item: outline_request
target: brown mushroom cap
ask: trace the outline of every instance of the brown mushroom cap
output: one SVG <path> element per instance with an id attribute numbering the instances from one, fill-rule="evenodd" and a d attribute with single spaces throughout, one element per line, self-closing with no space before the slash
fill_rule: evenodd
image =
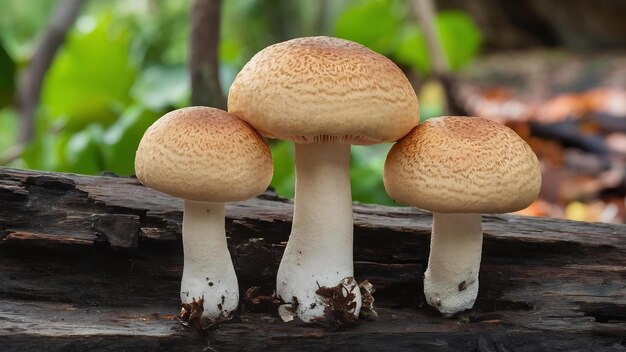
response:
<path id="1" fill-rule="evenodd" d="M 139 145 L 135 159 L 135 171 L 140 182 L 149 187 L 173 196 L 190 200 L 210 202 L 225 202 L 249 199 L 262 193 L 270 183 L 273 172 L 273 165 L 269 148 L 263 138 L 248 124 L 234 116 L 219 109 L 204 107 L 189 107 L 167 113 L 147 129 Z"/>
<path id="2" fill-rule="evenodd" d="M 504 125 L 487 119 L 475 117 L 452 117 L 448 116 L 428 120 L 416 128 L 392 147 L 385 164 L 384 177 L 385 188 L 391 197 L 401 203 L 408 204 L 434 212 L 445 213 L 502 213 L 520 210 L 531 204 L 539 193 L 541 182 L 541 176 L 537 157 L 525 141 L 512 130 Z"/>
<path id="3" fill-rule="evenodd" d="M 290 140 L 298 143 L 321 142 L 334 142 L 366 145 L 399 139 L 419 123 L 418 101 L 414 91 L 403 72 L 390 60 L 357 43 L 332 37 L 308 37 L 290 40 L 270 46 L 255 55 L 238 74 L 229 91 L 228 110 L 248 122 L 267 137 Z"/>

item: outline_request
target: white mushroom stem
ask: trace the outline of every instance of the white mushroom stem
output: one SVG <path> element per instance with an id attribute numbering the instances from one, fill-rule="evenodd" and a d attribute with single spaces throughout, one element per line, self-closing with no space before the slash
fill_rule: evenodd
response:
<path id="1" fill-rule="evenodd" d="M 316 293 L 319 287 L 334 287 L 341 283 L 345 287 L 344 296 L 351 292 L 355 294 L 356 307 L 353 313 L 358 318 L 361 302 L 360 292 L 353 278 L 353 216 L 349 173 L 350 151 L 350 144 L 316 143 L 314 144 L 296 144 L 296 179 L 295 202 L 292 229 L 277 275 L 277 293 L 285 302 L 298 302 L 297 309 L 293 313 L 306 322 L 318 318 L 323 318 L 327 300 Z M 285 319 L 283 310 L 280 315 Z M 351 279 L 342 282 L 346 277 Z"/>
<path id="2" fill-rule="evenodd" d="M 479 285 L 478 279 L 481 257 L 483 232 L 482 234 L 482 214 L 452 214 L 434 213 L 430 252 L 428 266 L 424 276 L 424 291 L 428 304 L 436 308 L 445 316 L 449 316 L 472 307 L 476 299 Z"/>
<path id="3" fill-rule="evenodd" d="M 185 200 L 182 231 L 183 235 L 184 265 L 181 287 L 181 299 L 183 303 L 191 303 L 194 298 L 197 302 L 200 298 L 204 299 L 204 307 L 203 316 L 213 320 L 217 319 L 228 318 L 233 311 L 237 309 L 239 294 L 237 278 L 227 245 L 225 231 L 225 212 L 223 203 L 198 202 Z"/>

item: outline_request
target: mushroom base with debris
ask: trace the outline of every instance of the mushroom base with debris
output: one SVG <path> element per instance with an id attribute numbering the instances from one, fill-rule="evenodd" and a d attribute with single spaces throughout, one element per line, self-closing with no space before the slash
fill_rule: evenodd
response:
<path id="1" fill-rule="evenodd" d="M 433 226 L 428 267 L 424 275 L 424 294 L 429 305 L 436 308 L 446 317 L 473 307 L 477 296 L 479 285 L 478 277 L 482 250 L 482 214 L 449 214 L 433 213 Z"/>
<path id="2" fill-rule="evenodd" d="M 200 298 L 197 302 L 194 298 L 191 303 L 185 303 L 181 304 L 181 309 L 179 313 L 176 317 L 181 324 L 199 331 L 211 330 L 216 328 L 223 322 L 231 319 L 231 315 L 227 316 L 220 316 L 215 319 L 211 319 L 203 315 L 204 309 L 204 299 Z"/>
<path id="3" fill-rule="evenodd" d="M 352 311 L 354 318 L 358 317 L 361 304 L 361 298 L 357 283 L 353 277 L 353 238 L 352 205 L 349 173 L 350 151 L 350 144 L 318 143 L 296 144 L 296 192 L 292 230 L 277 273 L 277 294 L 286 302 L 298 302 L 297 307 L 284 308 L 281 315 L 291 320 L 290 311 L 306 322 L 320 319 L 324 320 L 328 313 L 329 300 L 317 292 L 323 287 L 336 287 L 341 286 L 346 296 L 351 296 L 354 304 Z"/>
<path id="4" fill-rule="evenodd" d="M 361 303 L 361 292 L 354 277 L 346 277 L 335 286 L 318 286 L 313 295 L 307 300 L 308 304 L 305 306 L 296 296 L 292 296 L 291 302 L 283 304 L 278 307 L 279 316 L 286 322 L 292 321 L 296 316 L 306 322 L 313 322 L 335 326 L 342 326 L 349 325 L 358 319 Z"/>
<path id="5" fill-rule="evenodd" d="M 203 303 L 203 316 L 214 321 L 228 319 L 237 308 L 239 299 L 239 291 L 237 278 L 227 245 L 225 231 L 224 203 L 197 202 L 186 200 L 184 204 L 183 225 L 183 246 L 185 261 L 181 283 L 181 299 L 183 307 L 187 304 Z"/>

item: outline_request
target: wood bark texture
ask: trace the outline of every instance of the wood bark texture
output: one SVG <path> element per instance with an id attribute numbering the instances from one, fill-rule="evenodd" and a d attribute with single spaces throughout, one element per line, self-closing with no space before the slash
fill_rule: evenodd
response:
<path id="1" fill-rule="evenodd" d="M 379 321 L 360 321 L 354 326 L 341 330 L 298 322 L 282 323 L 275 313 L 245 302 L 233 320 L 205 334 L 187 329 L 174 320 L 179 308 L 179 288 L 183 261 L 180 233 L 182 201 L 143 187 L 136 179 L 105 176 L 97 177 L 0 168 L 0 346 L 2 351 L 44 350 L 49 351 L 118 351 L 141 350 L 164 351 L 231 351 L 254 350 L 285 351 L 345 351 L 626 351 L 626 226 L 502 215 L 484 216 L 484 241 L 479 293 L 475 308 L 448 320 L 424 303 L 422 277 L 428 258 L 431 215 L 412 208 L 354 205 L 356 279 L 373 282 Z M 251 286 L 260 286 L 260 292 L 270 294 L 275 286 L 274 278 L 290 229 L 293 203 L 269 191 L 257 199 L 226 205 L 226 229 L 242 293 Z"/>

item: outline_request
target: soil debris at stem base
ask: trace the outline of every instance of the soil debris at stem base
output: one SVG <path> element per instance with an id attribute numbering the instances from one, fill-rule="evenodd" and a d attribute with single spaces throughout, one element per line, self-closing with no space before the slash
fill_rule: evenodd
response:
<path id="1" fill-rule="evenodd" d="M 320 295 L 324 299 L 326 306 L 324 310 L 324 316 L 314 320 L 313 321 L 322 325 L 329 326 L 335 329 L 341 329 L 354 325 L 356 321 L 355 312 L 357 306 L 355 290 L 359 287 L 356 281 L 353 277 L 346 277 L 337 285 L 332 287 L 322 286 L 317 289 L 316 294 Z"/>
<path id="2" fill-rule="evenodd" d="M 215 329 L 221 323 L 230 319 L 230 316 L 220 316 L 216 319 L 211 319 L 207 317 L 203 317 L 202 315 L 204 311 L 204 297 L 202 297 L 197 301 L 193 297 L 191 303 L 182 303 L 180 312 L 177 316 L 178 321 L 183 325 L 194 329 L 200 332 Z"/>
<path id="3" fill-rule="evenodd" d="M 281 305 L 285 304 L 285 302 L 277 296 L 275 292 L 270 295 L 265 295 L 261 294 L 261 288 L 257 286 L 252 286 L 246 290 L 244 298 L 244 306 L 247 311 L 269 313 L 274 314 Z"/>
<path id="4" fill-rule="evenodd" d="M 359 315 L 359 319 L 364 319 L 369 321 L 373 321 L 378 320 L 378 314 L 374 308 L 374 300 L 373 293 L 376 291 L 372 284 L 366 279 L 359 284 L 359 288 L 361 293 L 362 303 L 361 309 Z"/>

